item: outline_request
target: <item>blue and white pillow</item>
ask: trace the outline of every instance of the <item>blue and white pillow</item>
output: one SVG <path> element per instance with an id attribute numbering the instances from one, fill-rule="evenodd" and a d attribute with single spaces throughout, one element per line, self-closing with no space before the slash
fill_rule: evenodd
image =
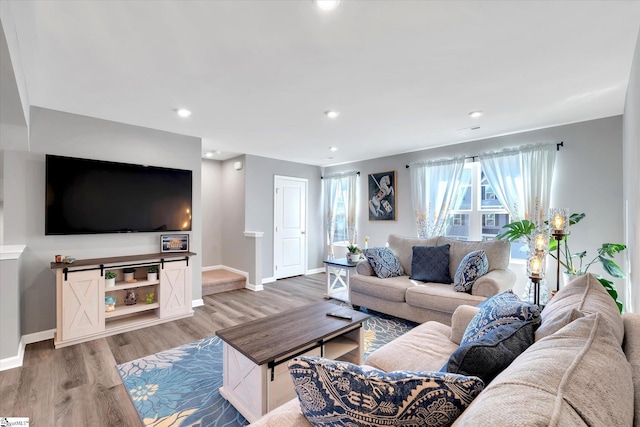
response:
<path id="1" fill-rule="evenodd" d="M 411 279 L 426 282 L 451 284 L 451 279 L 449 270 L 450 248 L 450 244 L 438 246 L 413 246 L 412 253 Z"/>
<path id="2" fill-rule="evenodd" d="M 404 371 L 386 372 L 368 367 L 363 367 L 346 362 L 314 357 L 299 357 L 292 360 L 288 365 L 299 400 L 302 412 L 312 425 L 326 427 L 385 426 L 396 425 L 419 426 L 450 426 L 484 388 L 484 382 L 479 378 L 439 372 L 414 372 Z"/>
<path id="3" fill-rule="evenodd" d="M 377 277 L 383 278 L 396 277 L 404 275 L 404 269 L 393 252 L 387 247 L 377 247 L 373 248 L 364 249 L 363 252 L 369 263 L 372 267 Z"/>
<path id="4" fill-rule="evenodd" d="M 472 318 L 463 335 L 460 346 L 480 339 L 485 335 L 501 325 L 511 323 L 518 321 L 528 321 L 538 319 L 540 315 L 538 306 L 521 301 L 511 290 L 493 296 L 487 299 L 477 306 L 481 308 L 476 315 Z"/>
<path id="5" fill-rule="evenodd" d="M 488 260 L 484 250 L 478 250 L 470 253 L 465 256 L 458 267 L 454 276 L 454 290 L 460 292 L 471 292 L 474 282 L 480 277 L 487 274 L 489 266 Z"/>

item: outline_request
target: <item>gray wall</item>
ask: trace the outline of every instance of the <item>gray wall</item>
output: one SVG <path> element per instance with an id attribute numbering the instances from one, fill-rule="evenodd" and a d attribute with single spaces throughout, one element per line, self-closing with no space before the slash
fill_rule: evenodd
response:
<path id="1" fill-rule="evenodd" d="M 245 272 L 249 271 L 250 263 L 246 259 L 247 248 L 244 235 L 245 227 L 245 175 L 246 167 L 239 171 L 235 170 L 233 166 L 235 162 L 240 161 L 244 163 L 244 156 L 239 156 L 222 162 L 222 183 L 223 187 L 220 207 L 220 211 L 222 218 L 222 227 L 220 239 L 224 244 L 222 252 L 222 264 Z"/>
<path id="2" fill-rule="evenodd" d="M 629 261 L 628 276 L 626 284 L 626 291 L 628 298 L 627 310 L 636 313 L 640 313 L 640 174 L 639 170 L 640 160 L 640 35 L 639 33 L 635 49 L 626 98 L 623 123 L 624 193 L 624 198 L 626 241 L 628 248 L 627 256 Z"/>
<path id="3" fill-rule="evenodd" d="M 624 243 L 622 202 L 622 116 L 613 117 L 475 141 L 444 147 L 326 168 L 325 173 L 352 170 L 361 171 L 359 194 L 358 243 L 363 246 L 364 236 L 370 236 L 369 246 L 383 246 L 390 232 L 413 236 L 417 234 L 411 207 L 409 172 L 404 166 L 412 161 L 447 158 L 457 155 L 470 156 L 493 150 L 539 142 L 564 141 L 564 147 L 557 154 L 551 201 L 552 207 L 567 207 L 573 212 L 586 212 L 587 218 L 573 229 L 570 247 L 573 252 L 587 250 L 589 255 L 595 256 L 597 247 L 605 242 Z M 394 222 L 369 222 L 366 208 L 367 192 L 367 174 L 397 170 L 396 190 L 397 194 L 398 220 Z M 548 286 L 555 286 L 555 263 L 549 263 Z M 620 279 L 614 279 L 619 290 L 624 286 Z M 601 274 L 600 268 L 593 268 L 589 270 Z M 524 266 L 513 266 L 517 270 L 523 270 Z M 624 259 L 621 255 L 618 260 L 624 265 Z M 520 290 L 525 284 L 519 282 Z"/>
<path id="4" fill-rule="evenodd" d="M 222 228 L 222 212 L 224 205 L 222 202 L 222 195 L 224 186 L 222 179 L 222 162 L 215 160 L 204 159 L 202 162 L 202 215 L 202 267 L 210 267 L 222 264 L 222 242 L 221 238 Z"/>
<path id="5" fill-rule="evenodd" d="M 78 259 L 131 254 L 155 253 L 159 251 L 159 233 L 110 234 L 71 236 L 44 236 L 45 166 L 45 153 L 193 170 L 192 230 L 190 234 L 190 249 L 198 254 L 202 252 L 201 163 L 201 139 L 39 108 L 32 106 L 30 131 L 31 152 L 17 151 L 4 151 L 5 188 L 4 205 L 4 244 L 27 244 L 27 249 L 23 256 L 25 271 L 21 284 L 21 331 L 23 335 L 55 328 L 55 276 L 48 266 L 55 254 L 70 255 Z M 193 258 L 193 299 L 201 299 L 201 255 Z"/>
<path id="6" fill-rule="evenodd" d="M 19 351 L 19 345 L 21 337 L 20 318 L 20 300 L 19 285 L 22 273 L 22 268 L 21 259 L 17 258 L 13 259 L 6 259 L 0 260 L 0 310 L 1 315 L 0 336 L 2 340 L 2 345 L 0 345 L 0 360 L 17 356 Z"/>
<path id="7" fill-rule="evenodd" d="M 274 276 L 274 180 L 274 175 L 308 179 L 307 210 L 307 244 L 308 248 L 307 261 L 307 269 L 323 268 L 323 249 L 322 202 L 321 169 L 320 167 L 254 156 L 248 154 L 245 158 L 246 182 L 246 193 L 245 197 L 246 209 L 245 229 L 249 231 L 259 231 L 264 232 L 263 243 L 263 278 L 269 278 Z"/>

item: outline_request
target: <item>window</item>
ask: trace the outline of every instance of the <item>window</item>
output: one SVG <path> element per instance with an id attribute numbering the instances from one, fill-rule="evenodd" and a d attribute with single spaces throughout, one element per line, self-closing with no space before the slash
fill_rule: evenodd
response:
<path id="1" fill-rule="evenodd" d="M 333 240 L 334 244 L 348 244 L 348 237 L 346 216 L 346 212 L 344 196 L 345 192 L 343 188 L 343 191 L 337 191 L 337 199 L 334 207 L 336 215 L 335 218 L 335 224 Z"/>
<path id="2" fill-rule="evenodd" d="M 504 231 L 502 227 L 510 222 L 510 216 L 508 212 L 500 202 L 481 169 L 479 161 L 466 164 L 461 178 L 461 182 L 455 202 L 448 218 L 445 235 L 449 237 L 457 238 L 462 240 L 483 241 L 495 240 L 496 236 Z M 526 259 L 526 253 L 521 253 L 520 249 L 523 244 L 515 241 L 512 245 L 511 258 Z"/>

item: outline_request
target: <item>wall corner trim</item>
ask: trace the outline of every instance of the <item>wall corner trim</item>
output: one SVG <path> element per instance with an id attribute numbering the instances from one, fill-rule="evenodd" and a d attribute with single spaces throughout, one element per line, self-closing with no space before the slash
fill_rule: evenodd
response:
<path id="1" fill-rule="evenodd" d="M 5 245 L 0 247 L 0 260 L 6 260 L 19 259 L 22 254 L 26 248 L 26 245 Z"/>
<path id="2" fill-rule="evenodd" d="M 197 300 L 192 300 L 192 308 L 199 307 L 204 305 L 204 303 L 203 299 L 195 299 Z"/>
<path id="3" fill-rule="evenodd" d="M 264 232 L 254 231 L 244 231 L 244 235 L 245 237 L 249 237 L 260 238 L 264 236 Z"/>
<path id="4" fill-rule="evenodd" d="M 24 352 L 26 345 L 23 338 L 21 338 L 18 347 L 16 356 L 8 357 L 9 358 L 0 359 L 0 371 L 21 367 L 23 363 Z"/>

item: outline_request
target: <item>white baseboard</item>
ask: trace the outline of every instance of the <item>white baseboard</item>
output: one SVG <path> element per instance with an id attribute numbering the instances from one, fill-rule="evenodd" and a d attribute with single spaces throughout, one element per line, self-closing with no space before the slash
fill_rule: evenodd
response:
<path id="1" fill-rule="evenodd" d="M 44 341 L 49 339 L 53 339 L 56 331 L 55 328 L 48 330 L 42 331 L 22 336 L 22 340 L 23 340 L 25 345 L 38 342 Z"/>
<path id="2" fill-rule="evenodd" d="M 306 275 L 316 274 L 321 273 L 323 273 L 327 270 L 324 268 L 317 268 L 313 269 L 307 270 Z"/>
<path id="3" fill-rule="evenodd" d="M 29 344 L 43 341 L 54 338 L 55 329 L 49 329 L 51 330 L 42 331 L 22 336 L 19 343 L 17 351 L 17 355 L 8 358 L 0 359 L 0 371 L 14 368 L 22 366 L 25 348 Z"/>
<path id="4" fill-rule="evenodd" d="M 256 285 L 248 283 L 247 283 L 245 287 L 247 289 L 255 291 L 260 291 L 264 290 L 263 286 L 261 285 Z"/>
<path id="5" fill-rule="evenodd" d="M 25 347 L 26 346 L 22 338 L 18 345 L 17 354 L 16 356 L 0 359 L 0 371 L 21 367 L 23 363 L 23 359 L 24 355 Z"/>
<path id="6" fill-rule="evenodd" d="M 271 277 L 267 278 L 263 278 L 262 280 L 262 284 L 264 284 L 271 283 L 276 281 L 275 277 Z"/>
<path id="7" fill-rule="evenodd" d="M 226 269 L 226 267 L 222 265 L 218 265 L 214 266 L 209 266 L 203 267 L 202 266 L 201 271 L 210 271 L 220 269 Z"/>
<path id="8" fill-rule="evenodd" d="M 193 308 L 205 305 L 204 304 L 204 302 L 202 298 L 201 299 L 193 300 L 192 301 L 192 308 Z"/>

